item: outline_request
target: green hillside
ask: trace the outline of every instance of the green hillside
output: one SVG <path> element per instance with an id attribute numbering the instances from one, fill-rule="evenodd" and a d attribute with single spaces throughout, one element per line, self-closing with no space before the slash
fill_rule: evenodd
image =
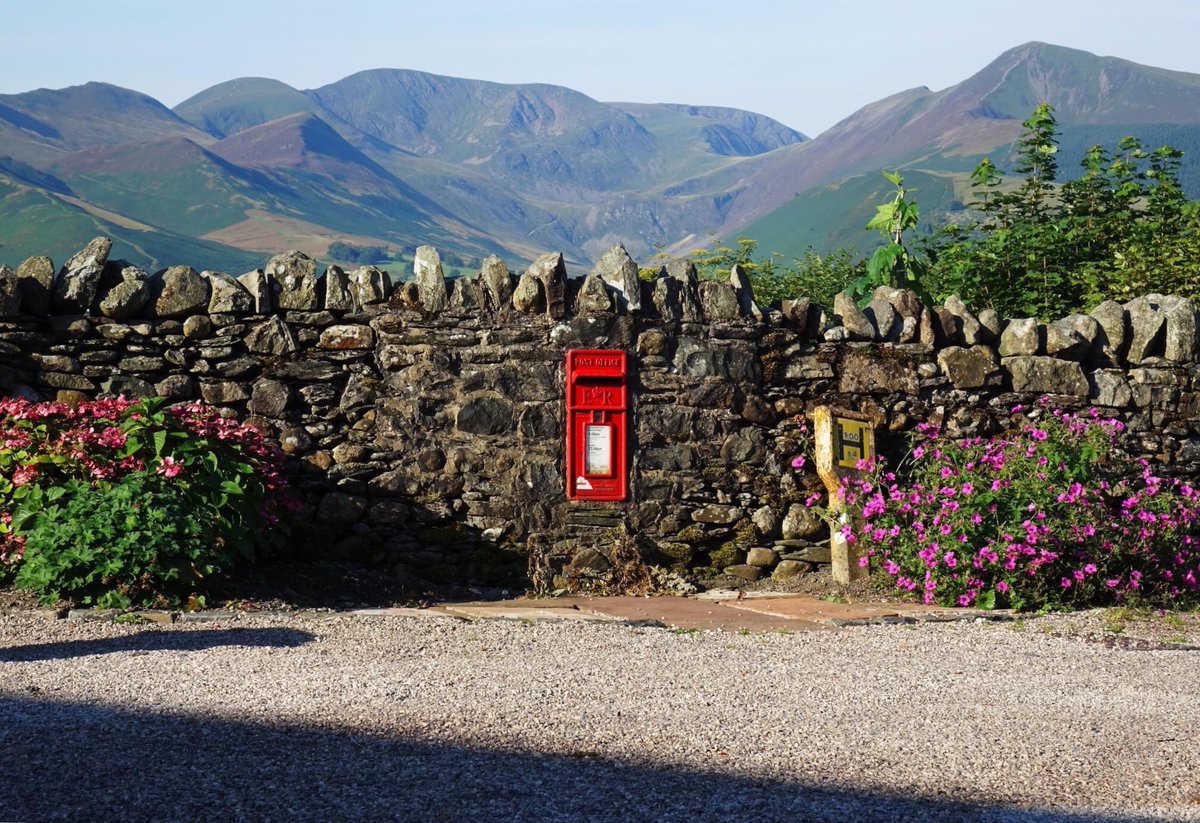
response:
<path id="1" fill-rule="evenodd" d="M 880 243 L 879 234 L 863 229 L 875 212 L 875 205 L 890 199 L 894 188 L 878 173 L 854 176 L 840 183 L 807 191 L 770 214 L 747 225 L 739 234 L 758 240 L 760 254 L 781 253 L 787 259 L 800 257 L 809 246 L 822 253 L 841 248 L 867 253 Z M 903 170 L 905 184 L 921 207 L 924 231 L 928 232 L 947 213 L 960 210 L 963 188 L 970 182 L 966 174 L 911 170 Z"/>
<path id="2" fill-rule="evenodd" d="M 146 227 L 135 228 L 131 221 L 108 219 L 65 200 L 53 193 L 20 184 L 0 174 L 0 263 L 15 267 L 28 256 L 49 255 L 58 263 L 63 262 L 95 237 L 101 235 L 112 238 L 114 243 L 111 255 L 114 259 L 124 259 L 153 271 L 171 265 L 184 264 L 236 273 L 240 273 L 262 265 L 267 256 Z"/>
<path id="3" fill-rule="evenodd" d="M 228 137 L 253 127 L 297 113 L 320 111 L 320 106 L 304 93 L 276 80 L 265 78 L 238 78 L 209 88 L 186 100 L 172 110 L 184 120 L 218 138 Z"/>

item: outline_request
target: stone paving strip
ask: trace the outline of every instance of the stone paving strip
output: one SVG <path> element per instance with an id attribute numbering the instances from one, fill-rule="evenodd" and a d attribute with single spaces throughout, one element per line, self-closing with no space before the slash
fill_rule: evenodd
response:
<path id="1" fill-rule="evenodd" d="M 543 599 L 519 598 L 507 600 L 436 604 L 425 608 L 403 607 L 352 609 L 349 614 L 365 617 L 454 618 L 466 620 L 565 621 L 618 621 L 634 625 L 657 626 L 686 631 L 778 632 L 783 631 L 821 631 L 852 626 L 926 622 L 948 622 L 964 620 L 1012 620 L 1012 612 L 941 608 L 908 603 L 848 603 L 832 602 L 805 595 L 778 593 L 758 593 L 740 596 L 736 591 L 713 591 L 697 597 L 580 596 Z M 240 612 L 214 609 L 197 612 L 137 611 L 126 620 L 162 623 L 204 623 L 230 619 Z M 64 617 L 79 621 L 111 621 L 121 618 L 115 610 L 71 609 Z M 42 610 L 43 617 L 54 618 L 64 615 Z"/>

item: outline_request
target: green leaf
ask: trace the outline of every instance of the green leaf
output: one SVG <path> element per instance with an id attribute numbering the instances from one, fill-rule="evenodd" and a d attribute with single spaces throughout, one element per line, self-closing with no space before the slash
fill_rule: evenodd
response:
<path id="1" fill-rule="evenodd" d="M 975 604 L 977 608 L 985 610 L 992 610 L 996 608 L 996 601 L 997 595 L 994 589 L 982 593 L 978 596 Z"/>
<path id="2" fill-rule="evenodd" d="M 896 212 L 896 205 L 892 203 L 876 206 L 877 213 L 869 222 L 865 227 L 866 230 L 871 230 L 890 231 Z"/>
<path id="3" fill-rule="evenodd" d="M 903 177 L 897 172 L 893 172 L 883 171 L 882 174 L 887 180 L 897 186 L 903 185 Z"/>

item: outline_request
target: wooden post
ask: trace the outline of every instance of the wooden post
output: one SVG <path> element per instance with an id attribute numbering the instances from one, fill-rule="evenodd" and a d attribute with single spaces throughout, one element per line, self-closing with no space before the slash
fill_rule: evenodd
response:
<path id="1" fill-rule="evenodd" d="M 857 528 L 862 522 L 861 510 L 856 507 L 847 506 L 842 494 L 844 480 L 859 475 L 859 462 L 875 456 L 874 428 L 870 420 L 853 412 L 825 406 L 814 408 L 815 458 L 818 475 L 826 485 L 830 499 L 830 510 L 836 514 L 840 524 L 853 523 Z M 831 529 L 831 553 L 832 575 L 835 582 L 846 584 L 869 575 L 867 568 L 859 565 L 859 553 L 845 538 L 835 524 Z"/>

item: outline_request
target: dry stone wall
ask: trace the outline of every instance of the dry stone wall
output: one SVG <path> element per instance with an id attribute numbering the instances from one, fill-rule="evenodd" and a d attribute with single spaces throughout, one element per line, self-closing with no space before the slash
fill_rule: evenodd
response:
<path id="1" fill-rule="evenodd" d="M 1012 406 L 1046 397 L 1057 408 L 1095 407 L 1128 423 L 1126 448 L 1184 473 L 1200 469 L 1200 390 L 1195 307 L 1183 298 L 1149 295 L 1050 323 L 973 312 L 953 297 L 944 306 L 924 307 L 912 292 L 881 288 L 864 310 L 842 295 L 828 311 L 801 299 L 767 311 L 755 304 L 747 278 L 735 268 L 727 282 L 699 281 L 687 261 L 671 261 L 652 283 L 638 280 L 638 266 L 617 246 L 585 277 L 569 278 L 561 254 L 542 255 L 518 278 L 497 258 L 488 258 L 477 276 L 447 283 L 434 248 L 419 249 L 412 281 L 394 283 L 386 272 L 369 267 L 347 272 L 291 251 L 240 277 L 178 266 L 153 274 L 107 256 L 112 244 L 100 237 L 58 269 L 44 256 L 0 269 L 0 392 L 69 402 L 99 395 L 162 395 L 174 401 L 201 399 L 271 431 L 293 458 L 293 474 L 306 502 L 300 534 L 327 554 L 372 560 L 403 575 L 492 582 L 532 575 L 548 585 L 604 575 L 635 552 L 666 568 L 710 567 L 748 578 L 799 573 L 825 558 L 822 523 L 801 502 L 819 486 L 813 476 L 790 468 L 803 443 L 799 423 L 815 405 L 830 404 L 866 413 L 877 423 L 881 452 L 898 455 L 915 424 L 930 421 L 962 435 L 989 435 L 1006 427 Z M 617 504 L 569 503 L 564 484 L 564 355 L 571 348 L 621 348 L 631 355 L 630 496 Z"/>

